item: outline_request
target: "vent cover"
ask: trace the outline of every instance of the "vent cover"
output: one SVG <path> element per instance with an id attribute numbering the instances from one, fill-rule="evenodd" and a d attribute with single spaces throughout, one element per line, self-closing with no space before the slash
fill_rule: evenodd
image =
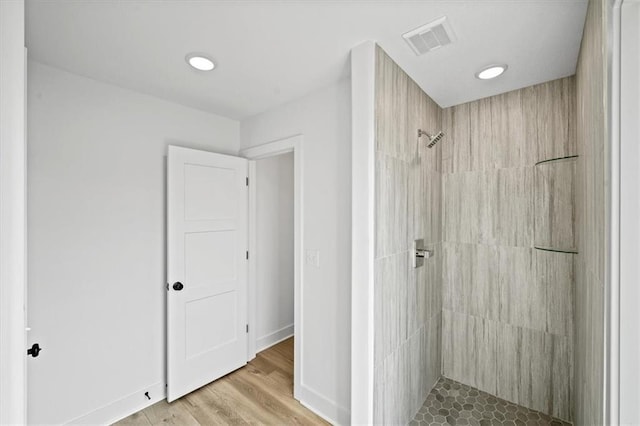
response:
<path id="1" fill-rule="evenodd" d="M 449 44 L 455 41 L 455 36 L 447 20 L 446 16 L 444 16 L 413 30 L 406 33 L 402 36 L 407 42 L 414 52 L 419 56 Z"/>

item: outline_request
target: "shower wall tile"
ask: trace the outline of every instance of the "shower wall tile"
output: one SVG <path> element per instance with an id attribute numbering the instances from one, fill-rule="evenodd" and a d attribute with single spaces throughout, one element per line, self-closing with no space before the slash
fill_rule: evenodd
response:
<path id="1" fill-rule="evenodd" d="M 443 150 L 443 172 L 448 173 L 462 172 L 471 170 L 471 159 L 472 152 L 469 122 L 470 118 L 469 103 L 447 109 L 445 114 L 446 118 L 443 122 L 444 131 L 449 139 L 455 140 L 456 144 L 450 143 L 445 144 L 442 140 Z"/>
<path id="2" fill-rule="evenodd" d="M 424 181 L 422 187 L 422 193 L 417 200 L 423 203 L 422 211 L 424 213 L 422 217 L 424 231 L 422 235 L 426 243 L 442 242 L 442 227 L 443 223 L 441 210 L 442 190 L 442 174 L 438 171 L 426 171 L 423 173 Z"/>
<path id="3" fill-rule="evenodd" d="M 536 213 L 534 223 L 535 233 L 534 237 L 535 245 L 539 247 L 551 247 L 563 249 L 574 249 L 576 245 L 574 232 L 575 222 L 575 175 L 576 159 L 539 164 L 535 168 L 535 209 Z"/>
<path id="4" fill-rule="evenodd" d="M 471 267 L 465 267 L 470 257 L 470 250 L 466 249 L 471 245 L 448 242 L 442 242 L 442 249 L 443 253 L 442 270 L 443 296 L 443 309 L 447 309 L 458 312 L 465 313 L 468 311 L 468 304 L 464 289 L 469 286 L 471 281 L 470 272 Z"/>
<path id="5" fill-rule="evenodd" d="M 612 17 L 612 3 L 606 2 L 589 1 L 581 49 L 576 73 L 578 150 L 576 210 L 577 240 L 575 295 L 575 374 L 576 378 L 575 397 L 575 424 L 588 425 L 600 423 L 605 409 L 603 404 L 606 378 L 603 368 L 605 353 L 602 349 L 606 343 L 605 303 L 606 297 L 607 221 L 606 199 L 607 195 L 607 170 L 609 153 L 607 147 L 609 102 L 607 98 L 609 77 L 607 67 L 609 55 L 606 48 L 608 24 Z"/>
<path id="6" fill-rule="evenodd" d="M 492 140 L 492 121 L 491 98 L 485 98 L 469 103 L 469 125 L 471 153 L 470 170 L 477 171 L 484 171 L 495 167 L 493 158 L 494 150 L 492 144 L 488 143 Z"/>
<path id="7" fill-rule="evenodd" d="M 378 365 L 383 360 L 407 339 L 407 329 L 409 314 L 407 310 L 409 279 L 408 273 L 410 268 L 408 251 L 374 260 L 374 325 L 375 333 L 374 346 L 375 350 L 374 359 L 374 364 Z"/>
<path id="8" fill-rule="evenodd" d="M 575 91 L 574 78 L 567 78 L 445 109 L 442 113 L 442 127 L 447 135 L 442 143 L 443 357 L 443 375 L 510 400 L 571 421 L 571 368 L 573 314 L 573 267 L 570 255 L 542 252 L 533 248 L 537 240 L 566 241 L 573 235 L 569 218 L 561 214 L 572 201 L 571 181 L 564 172 L 538 174 L 535 164 L 543 155 L 571 155 L 576 139 L 572 121 L 577 111 L 572 98 Z M 552 204 L 542 206 L 539 188 L 545 184 Z M 550 206 L 552 214 L 542 217 L 537 213 Z M 544 368 L 547 375 L 538 374 Z"/>
<path id="9" fill-rule="evenodd" d="M 499 259 L 497 247 L 477 244 L 467 244 L 443 243 L 444 250 L 443 284 L 445 291 L 443 307 L 460 313 L 497 320 L 499 315 L 500 300 L 499 283 Z"/>
<path id="10" fill-rule="evenodd" d="M 575 255 L 571 254 L 542 251 L 535 250 L 536 262 L 536 275 L 539 282 L 545 288 L 547 293 L 546 307 L 546 331 L 561 336 L 571 337 L 573 334 L 573 319 L 574 311 L 573 307 L 574 293 L 574 265 Z"/>
<path id="11" fill-rule="evenodd" d="M 427 269 L 429 262 L 426 261 L 424 266 L 420 268 L 412 268 L 411 252 L 408 255 L 408 262 L 410 266 L 410 270 L 408 271 L 407 292 L 406 308 L 407 314 L 407 334 L 410 336 L 418 331 L 424 324 L 429 314 L 429 308 L 427 296 L 428 290 Z"/>
<path id="12" fill-rule="evenodd" d="M 426 126 L 431 132 L 436 133 L 439 131 L 443 131 L 442 122 L 442 110 L 439 105 L 434 102 L 427 94 L 421 91 L 421 95 L 425 103 L 426 109 L 427 122 Z M 442 156 L 444 143 L 443 145 L 442 141 L 432 148 L 421 148 L 422 160 L 425 167 L 428 172 L 442 172 Z"/>
<path id="13" fill-rule="evenodd" d="M 417 84 L 410 77 L 408 80 L 408 89 L 407 104 L 408 116 L 406 129 L 407 133 L 406 138 L 411 154 L 407 161 L 421 164 L 425 171 L 440 171 L 441 167 L 442 143 L 439 143 L 432 148 L 427 148 L 428 140 L 426 136 L 424 136 L 418 140 L 418 128 L 432 135 L 442 130 L 441 123 L 441 108 L 423 92 Z"/>
<path id="14" fill-rule="evenodd" d="M 421 408 L 421 402 L 424 402 L 426 389 L 425 383 L 426 381 L 426 362 L 422 357 L 428 354 L 422 353 L 422 343 L 421 338 L 422 334 L 419 330 L 411 336 L 407 342 L 408 346 L 407 357 L 408 355 L 408 369 L 407 373 L 409 384 L 409 394 L 410 398 L 407 410 L 404 414 L 406 417 L 405 424 L 413 417 L 409 417 Z"/>
<path id="15" fill-rule="evenodd" d="M 529 166 L 533 164 L 536 137 L 535 130 L 536 115 L 535 94 L 535 88 L 527 88 L 515 91 L 491 97 L 492 133 L 491 143 L 493 154 L 493 161 L 496 168 L 519 167 Z"/>
<path id="16" fill-rule="evenodd" d="M 571 420 L 571 401 L 570 397 L 572 374 L 572 365 L 570 349 L 570 339 L 564 337 L 519 327 L 515 327 L 507 324 L 497 324 L 497 361 L 500 367 L 497 371 L 497 396 L 512 401 L 529 408 L 547 413 L 564 420 Z"/>
<path id="17" fill-rule="evenodd" d="M 443 256 L 442 274 L 443 286 L 443 308 L 457 312 L 489 319 L 516 326 L 523 327 L 569 337 L 572 329 L 572 303 L 573 263 L 571 254 L 553 253 L 528 248 L 471 244 L 463 244 L 444 242 L 442 246 Z"/>
<path id="18" fill-rule="evenodd" d="M 428 219 L 426 210 L 427 206 L 424 200 L 426 193 L 424 186 L 426 170 L 422 165 L 420 161 L 407 164 L 408 172 L 408 178 L 407 182 L 408 190 L 408 208 L 407 213 L 408 239 L 411 241 L 422 238 L 426 240 L 426 223 Z M 430 212 L 430 216 L 439 215 L 439 212 Z"/>
<path id="19" fill-rule="evenodd" d="M 414 334 L 385 359 L 382 364 L 374 369 L 374 424 L 407 424 L 419 409 L 430 390 L 440 377 L 440 314 Z"/>
<path id="20" fill-rule="evenodd" d="M 379 153 L 376 157 L 375 213 L 376 217 L 375 226 L 375 256 L 378 258 L 408 250 L 409 246 L 408 229 L 408 165 L 401 160 Z"/>
<path id="21" fill-rule="evenodd" d="M 419 330 L 411 339 L 411 348 L 410 352 L 412 357 L 410 376 L 413 399 L 409 413 L 414 415 L 419 410 L 427 396 L 440 377 L 441 373 L 441 311 Z"/>
<path id="22" fill-rule="evenodd" d="M 575 78 L 570 77 L 548 82 L 537 86 L 537 124 L 538 132 L 537 143 L 536 162 L 545 160 L 573 155 L 577 154 L 576 126 L 569 123 L 575 123 L 576 105 Z"/>
<path id="23" fill-rule="evenodd" d="M 428 394 L 440 377 L 440 347 L 438 339 L 438 329 L 430 326 L 437 323 L 435 319 L 427 324 L 411 337 L 409 341 L 410 348 L 409 353 L 411 361 L 408 373 L 410 382 L 411 403 L 407 415 L 407 421 L 409 421 L 421 407 Z"/>
<path id="24" fill-rule="evenodd" d="M 444 240 L 465 243 L 481 243 L 486 244 L 531 247 L 533 240 L 533 167 L 523 167 L 521 168 L 500 169 L 484 172 L 444 173 L 443 178 L 443 194 Z"/>
<path id="25" fill-rule="evenodd" d="M 385 389 L 386 389 L 384 377 L 385 370 L 383 362 L 379 365 L 375 365 L 373 375 L 374 379 L 373 394 L 373 424 L 383 424 L 385 416 L 385 410 L 386 406 L 385 399 Z"/>
<path id="26" fill-rule="evenodd" d="M 443 308 L 442 321 L 442 367 L 443 375 L 454 380 L 465 383 L 492 394 L 496 395 L 496 376 L 497 368 L 496 345 L 496 323 L 492 321 L 451 311 Z"/>
<path id="27" fill-rule="evenodd" d="M 443 287 L 442 283 L 443 271 L 443 247 L 442 243 L 430 245 L 433 249 L 433 257 L 431 258 L 433 261 L 426 270 L 427 274 L 428 284 L 427 289 L 429 312 L 427 316 L 430 320 L 441 314 L 443 301 Z"/>
<path id="28" fill-rule="evenodd" d="M 441 171 L 444 173 L 453 173 L 453 152 L 454 144 L 450 142 L 453 140 L 453 114 L 455 107 L 443 109 L 441 115 L 441 127 L 449 143 L 437 144 L 441 146 Z"/>
<path id="29" fill-rule="evenodd" d="M 510 246 L 531 247 L 533 243 L 533 219 L 534 215 L 533 196 L 533 167 L 523 167 L 519 168 L 499 169 L 488 174 L 488 187 L 483 191 L 489 196 L 484 207 L 490 212 L 492 223 L 492 230 L 491 235 L 487 235 L 484 242 L 488 244 L 496 243 L 500 245 Z"/>
<path id="30" fill-rule="evenodd" d="M 441 244 L 431 244 L 426 246 L 426 248 L 433 251 L 434 256 L 425 260 L 424 267 L 416 268 L 409 267 L 409 279 L 407 293 L 408 334 L 410 335 L 416 332 L 440 313 L 442 306 L 442 261 Z M 412 264 L 411 255 L 409 254 L 409 263 Z"/>
<path id="31" fill-rule="evenodd" d="M 492 120 L 491 97 L 443 110 L 442 115 L 442 126 L 448 142 L 442 144 L 443 155 L 442 170 L 447 173 L 457 173 L 468 171 L 486 170 L 494 167 L 493 150 L 487 149 L 492 138 Z M 457 143 L 450 143 L 454 139 Z"/>
<path id="32" fill-rule="evenodd" d="M 376 150 L 390 156 L 410 162 L 415 156 L 415 145 L 407 141 L 407 126 L 408 112 L 407 108 L 408 94 L 408 77 L 381 48 L 376 48 L 376 78 L 375 87 L 376 107 L 375 111 L 376 117 Z"/>
<path id="33" fill-rule="evenodd" d="M 549 411 L 559 418 L 569 420 L 574 420 L 574 397 L 573 393 L 574 377 L 574 365 L 573 338 L 557 336 L 552 334 L 545 335 L 550 337 L 553 345 L 551 350 L 552 368 L 550 387 L 552 406 Z"/>
<path id="34" fill-rule="evenodd" d="M 376 109 L 375 214 L 374 310 L 374 423 L 379 424 L 406 424 L 413 418 L 441 373 L 442 250 L 441 184 L 442 143 L 428 149 L 425 136 L 418 141 L 417 132 L 419 128 L 433 135 L 441 129 L 441 109 L 378 47 L 376 57 Z M 433 250 L 434 256 L 426 260 L 422 267 L 413 269 L 413 239 L 425 239 L 426 248 Z"/>
<path id="35" fill-rule="evenodd" d="M 466 243 L 476 243 L 480 241 L 481 226 L 483 222 L 482 195 L 480 189 L 483 182 L 477 181 L 480 177 L 478 173 L 469 172 L 451 174 L 446 172 L 442 177 L 443 205 L 442 216 L 444 220 L 444 226 L 443 241 Z"/>
<path id="36" fill-rule="evenodd" d="M 441 241 L 441 174 L 439 168 L 441 148 L 439 144 L 430 149 L 426 147 L 426 140 L 424 136 L 418 145 L 416 131 L 420 128 L 434 134 L 440 127 L 439 121 L 440 115 L 435 113 L 439 108 L 413 81 L 409 79 L 409 125 L 410 133 L 406 138 L 415 142 L 417 149 L 412 161 L 408 162 L 409 176 L 409 223 L 409 239 L 424 239 L 427 244 Z"/>
<path id="37" fill-rule="evenodd" d="M 375 424 L 403 424 L 402 419 L 407 404 L 408 394 L 404 373 L 405 369 L 401 369 L 403 359 L 404 345 L 396 351 L 389 355 L 383 362 L 382 370 L 379 374 L 379 380 L 376 382 L 374 377 L 374 387 L 382 388 L 380 394 L 382 409 L 379 410 L 382 417 L 381 419 L 374 419 Z"/>
<path id="38" fill-rule="evenodd" d="M 561 79 L 452 107 L 442 111 L 442 126 L 449 143 L 443 143 L 442 165 L 444 173 L 457 173 L 465 171 L 480 171 L 495 168 L 505 168 L 531 166 L 538 161 L 576 154 L 576 126 L 569 123 L 574 123 L 576 113 L 575 90 L 575 79 L 571 77 Z"/>
<path id="39" fill-rule="evenodd" d="M 546 282 L 537 278 L 536 273 L 536 250 L 530 248 L 512 247 L 501 246 L 499 250 L 500 265 L 499 269 L 500 305 L 500 322 L 541 331 L 545 331 L 547 326 L 547 289 Z"/>
<path id="40" fill-rule="evenodd" d="M 441 308 L 437 315 L 431 318 L 424 330 L 422 338 L 423 346 L 423 359 L 426 360 L 426 378 L 425 389 L 427 389 L 426 395 L 431 390 L 438 380 L 442 373 L 442 365 L 443 353 L 442 349 L 443 333 L 442 329 L 443 323 L 443 313 Z"/>

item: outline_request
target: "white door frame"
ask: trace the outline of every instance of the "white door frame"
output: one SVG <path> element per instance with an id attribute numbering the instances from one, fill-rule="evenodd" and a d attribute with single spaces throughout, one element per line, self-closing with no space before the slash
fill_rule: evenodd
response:
<path id="1" fill-rule="evenodd" d="M 250 160 L 249 165 L 249 266 L 248 289 L 248 315 L 249 323 L 248 350 L 247 359 L 252 360 L 256 354 L 256 312 L 257 306 L 256 299 L 257 295 L 256 256 L 257 243 L 256 236 L 256 187 L 254 183 L 256 176 L 255 161 L 266 158 L 292 152 L 294 157 L 294 337 L 294 387 L 293 392 L 294 398 L 299 400 L 303 359 L 302 352 L 302 345 L 303 339 L 301 318 L 303 310 L 302 295 L 304 290 L 303 279 L 303 259 L 302 252 L 304 245 L 303 226 L 303 135 L 295 135 L 239 151 L 241 156 Z"/>
<path id="2" fill-rule="evenodd" d="M 640 150 L 638 142 L 640 135 L 640 102 L 637 97 L 640 92 L 640 61 L 638 54 L 640 47 L 640 0 L 616 0 L 612 12 L 613 39 L 611 73 L 611 143 L 612 147 L 611 172 L 611 243 L 612 249 L 608 303 L 609 354 L 607 391 L 608 397 L 606 424 L 638 424 L 640 417 L 638 413 L 640 394 L 637 390 L 637 384 L 640 379 L 637 362 L 640 351 L 640 337 L 637 326 L 640 316 L 637 306 L 640 291 L 638 284 L 640 269 L 638 258 L 640 251 L 640 227 L 637 221 L 640 210 L 640 193 L 638 189 Z"/>
<path id="3" fill-rule="evenodd" d="M 0 99 L 0 378 L 0 424 L 26 424 L 26 302 L 26 142 L 25 138 L 26 112 L 26 51 L 24 45 L 24 0 L 10 2 L 0 1 L 0 91 L 3 95 Z"/>

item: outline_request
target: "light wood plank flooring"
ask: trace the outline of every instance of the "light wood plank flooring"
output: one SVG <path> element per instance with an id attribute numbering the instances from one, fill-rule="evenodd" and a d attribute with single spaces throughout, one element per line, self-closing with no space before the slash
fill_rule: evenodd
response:
<path id="1" fill-rule="evenodd" d="M 120 421 L 115 425 L 154 425 L 158 424 L 199 425 L 230 424 L 237 425 L 253 424 L 282 425 L 286 424 L 327 425 L 328 423 L 304 407 L 293 398 L 293 338 L 290 338 L 260 353 L 246 366 L 169 404 L 166 400 L 157 403 Z"/>

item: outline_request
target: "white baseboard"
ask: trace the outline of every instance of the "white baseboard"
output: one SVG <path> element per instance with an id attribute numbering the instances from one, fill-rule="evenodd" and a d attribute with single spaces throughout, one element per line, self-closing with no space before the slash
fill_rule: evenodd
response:
<path id="1" fill-rule="evenodd" d="M 292 324 L 261 337 L 256 340 L 256 352 L 260 352 L 280 342 L 289 338 L 294 335 L 294 325 Z"/>
<path id="2" fill-rule="evenodd" d="M 301 404 L 333 425 L 347 425 L 351 424 L 351 418 L 350 411 L 342 407 L 338 406 L 338 404 L 328 399 L 306 386 L 302 385 L 301 384 L 298 399 Z"/>
<path id="3" fill-rule="evenodd" d="M 112 424 L 151 405 L 152 405 L 166 398 L 166 391 L 165 382 L 155 384 L 131 394 L 86 414 L 76 418 L 65 424 L 87 425 Z M 145 396 L 145 392 L 148 392 L 150 399 Z"/>

